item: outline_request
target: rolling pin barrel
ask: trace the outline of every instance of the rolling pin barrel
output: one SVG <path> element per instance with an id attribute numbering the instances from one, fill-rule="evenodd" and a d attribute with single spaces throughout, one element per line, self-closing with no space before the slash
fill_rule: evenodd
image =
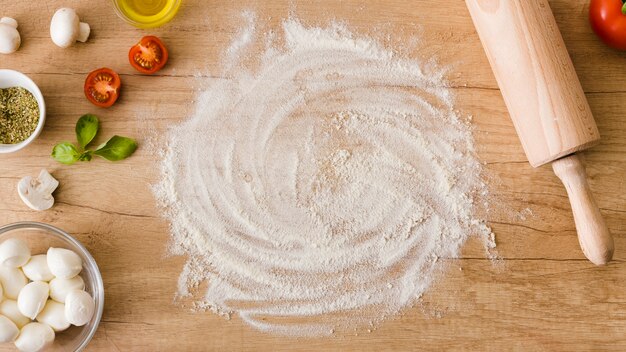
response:
<path id="1" fill-rule="evenodd" d="M 583 91 L 547 0 L 466 0 L 467 6 L 488 58 L 512 120 L 530 164 L 535 167 L 554 161 L 553 168 L 566 187 L 572 206 L 580 243 L 587 258 L 597 264 L 604 264 L 611 259 L 613 251 L 613 241 L 588 187 L 584 168 L 574 153 L 596 144 L 600 138 L 598 130 Z"/>

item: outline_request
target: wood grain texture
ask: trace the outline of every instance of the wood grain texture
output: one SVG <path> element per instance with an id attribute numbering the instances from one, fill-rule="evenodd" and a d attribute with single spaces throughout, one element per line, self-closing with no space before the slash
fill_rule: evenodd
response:
<path id="1" fill-rule="evenodd" d="M 580 252 L 566 191 L 549 166 L 533 169 L 527 161 L 466 8 L 463 1 L 282 0 L 230 1 L 185 0 L 178 16 L 168 25 L 153 31 L 136 30 L 117 19 L 108 1 L 47 0 L 35 1 L 0 0 L 1 15 L 18 19 L 23 43 L 18 53 L 0 57 L 0 67 L 20 70 L 33 78 L 47 99 L 48 119 L 42 135 L 28 148 L 11 155 L 0 155 L 0 223 L 28 220 L 44 221 L 69 231 L 86 245 L 100 265 L 105 282 L 106 304 L 103 321 L 89 351 L 311 351 L 323 350 L 362 351 L 472 350 L 489 351 L 516 350 L 523 351 L 626 350 L 626 251 L 626 195 L 624 181 L 626 174 L 626 55 L 605 47 L 587 27 L 587 0 L 555 0 L 549 1 L 603 137 L 599 145 L 584 153 L 590 187 L 616 243 L 614 261 L 601 269 L 588 262 Z M 481 245 L 473 240 L 466 247 L 461 260 L 449 260 L 445 274 L 419 304 L 368 333 L 364 328 L 346 336 L 312 339 L 293 339 L 260 333 L 248 327 L 236 317 L 228 321 L 211 314 L 195 314 L 172 304 L 178 276 L 185 259 L 165 255 L 169 237 L 166 223 L 159 217 L 149 186 L 157 177 L 158 156 L 151 152 L 149 135 L 163 133 L 172 124 L 185 120 L 200 82 L 193 76 L 199 74 L 210 80 L 222 79 L 222 53 L 243 22 L 239 14 L 244 10 L 255 10 L 265 30 L 279 29 L 281 19 L 294 12 L 305 24 L 324 25 L 331 19 L 343 20 L 358 34 L 390 33 L 389 43 L 415 59 L 437 58 L 439 63 L 452 66 L 448 79 L 456 93 L 459 112 L 473 116 L 478 153 L 493 177 L 493 196 L 502 203 L 490 216 L 502 261 L 497 265 L 486 259 Z M 101 116 L 102 136 L 118 134 L 138 137 L 140 148 L 132 158 L 116 164 L 99 161 L 67 167 L 56 163 L 48 155 L 57 141 L 73 139 L 73 127 L 79 115 L 90 111 Z M 172 52 L 169 65 L 154 78 L 137 74 L 127 62 L 127 49 L 146 33 L 161 36 Z M 37 214 L 24 206 L 14 188 L 23 175 L 34 175 L 44 166 L 62 183 L 56 193 L 57 205 L 49 211 Z M 81 89 L 87 72 L 104 65 L 119 71 L 123 81 L 122 96 L 115 106 L 107 110 L 94 108 L 84 97 Z M 48 36 L 48 25 L 55 8 L 62 6 L 74 7 L 93 32 L 89 41 L 64 50 L 54 47 Z M 401 45 L 417 33 L 421 37 L 418 48 Z M 503 208 L 519 211 L 530 208 L 520 216 L 510 216 Z"/>

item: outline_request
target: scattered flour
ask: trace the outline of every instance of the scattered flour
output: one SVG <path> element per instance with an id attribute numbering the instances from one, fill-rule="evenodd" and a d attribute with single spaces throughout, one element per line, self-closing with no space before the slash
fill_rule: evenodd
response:
<path id="1" fill-rule="evenodd" d="M 268 47 L 254 73 L 240 65 L 231 71 L 231 79 L 214 81 L 199 94 L 195 112 L 187 121 L 171 129 L 161 171 L 161 181 L 153 188 L 171 225 L 174 254 L 189 256 L 179 280 L 179 296 L 192 297 L 195 309 L 210 309 L 219 314 L 236 314 L 256 328 L 276 333 L 302 336 L 334 333 L 335 329 L 375 323 L 415 302 L 425 291 L 444 262 L 437 259 L 458 257 L 461 246 L 472 233 L 490 242 L 493 234 L 476 215 L 476 204 L 485 204 L 487 189 L 481 178 L 481 165 L 474 155 L 471 127 L 453 111 L 453 95 L 443 79 L 444 71 L 431 68 L 426 72 L 418 62 L 400 58 L 371 39 L 357 37 L 340 24 L 325 28 L 309 28 L 292 19 L 284 21 L 282 31 L 271 35 L 283 38 L 285 43 Z M 226 54 L 232 61 L 238 57 L 241 48 L 251 42 L 254 16 L 247 15 L 250 21 Z"/>
<path id="2" fill-rule="evenodd" d="M 249 11 L 244 11 L 241 16 L 245 21 L 245 25 L 240 30 L 235 37 L 236 39 L 232 41 L 226 51 L 225 62 L 226 71 L 232 69 L 232 64 L 236 62 L 239 54 L 253 41 L 256 28 L 256 13 Z"/>

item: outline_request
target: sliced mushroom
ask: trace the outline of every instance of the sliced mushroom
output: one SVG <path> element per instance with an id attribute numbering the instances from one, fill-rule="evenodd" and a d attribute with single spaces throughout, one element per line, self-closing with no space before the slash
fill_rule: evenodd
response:
<path id="1" fill-rule="evenodd" d="M 20 46 L 21 42 L 21 38 L 19 33 L 17 29 L 18 25 L 16 20 L 12 18 L 6 17 L 2 17 L 0 20 L 0 53 L 5 54 L 9 54 L 17 51 Z"/>
<path id="2" fill-rule="evenodd" d="M 30 176 L 27 176 L 21 179 L 18 184 L 18 192 L 24 203 L 32 209 L 40 211 L 50 209 L 54 203 L 54 197 L 51 195 L 60 183 L 44 169 L 42 169 L 38 177 L 34 178 Z"/>
<path id="3" fill-rule="evenodd" d="M 52 18 L 50 28 L 50 33 L 52 41 L 58 46 L 62 48 L 66 48 L 72 45 L 77 41 L 86 42 L 90 33 L 90 26 L 86 23 L 80 21 L 78 16 L 74 10 L 69 8 L 61 8 L 55 12 Z"/>

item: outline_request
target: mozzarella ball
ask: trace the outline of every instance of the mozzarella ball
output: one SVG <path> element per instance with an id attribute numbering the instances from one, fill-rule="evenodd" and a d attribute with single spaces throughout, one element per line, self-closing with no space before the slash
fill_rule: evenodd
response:
<path id="1" fill-rule="evenodd" d="M 17 268 L 13 268 L 7 267 L 0 265 L 0 284 L 2 285 L 5 297 L 12 299 L 17 299 L 19 293 L 24 286 L 28 283 L 28 279 L 26 277 L 23 273 L 21 269 Z"/>
<path id="2" fill-rule="evenodd" d="M 21 329 L 22 327 L 31 322 L 31 320 L 20 312 L 18 308 L 17 301 L 9 299 L 5 299 L 0 305 L 0 314 L 5 316 L 15 323 L 17 327 Z"/>
<path id="3" fill-rule="evenodd" d="M 40 254 L 31 257 L 29 261 L 21 268 L 27 278 L 33 281 L 49 281 L 55 278 L 51 272 L 48 267 L 47 260 L 47 256 L 44 254 Z"/>
<path id="4" fill-rule="evenodd" d="M 59 332 L 67 329 L 70 325 L 65 316 L 65 309 L 64 304 L 59 303 L 52 300 L 48 300 L 45 307 L 39 314 L 36 319 L 38 322 L 46 324 L 52 328 L 55 332 Z"/>
<path id="5" fill-rule="evenodd" d="M 19 238 L 10 238 L 1 243 L 0 244 L 0 264 L 4 266 L 15 268 L 19 267 L 27 263 L 30 257 L 30 250 L 26 242 Z"/>
<path id="6" fill-rule="evenodd" d="M 19 311 L 27 317 L 34 320 L 43 309 L 49 296 L 49 286 L 47 283 L 40 281 L 36 281 L 28 284 L 20 291 L 17 301 Z"/>
<path id="7" fill-rule="evenodd" d="M 73 290 L 84 290 L 85 286 L 84 282 L 81 276 L 75 276 L 74 278 L 68 279 L 55 278 L 49 283 L 50 287 L 50 297 L 54 300 L 60 303 L 65 303 L 66 297 L 69 292 Z"/>
<path id="8" fill-rule="evenodd" d="M 15 345 L 21 352 L 37 352 L 42 350 L 49 346 L 54 342 L 55 334 L 51 327 L 45 324 L 34 322 L 23 327 L 18 337 L 15 341 Z"/>
<path id="9" fill-rule="evenodd" d="M 87 292 L 80 290 L 74 290 L 69 292 L 66 298 L 65 305 L 65 315 L 68 321 L 73 325 L 78 326 L 82 326 L 88 323 L 91 319 L 95 310 L 95 303 L 92 297 Z"/>
<path id="10" fill-rule="evenodd" d="M 79 274 L 82 269 L 82 260 L 76 253 L 70 250 L 62 248 L 54 248 L 52 247 L 48 249 L 47 256 L 48 267 L 54 276 L 60 278 L 69 279 Z"/>
<path id="11" fill-rule="evenodd" d="M 0 343 L 13 342 L 17 338 L 19 334 L 19 330 L 15 323 L 5 316 L 0 314 Z"/>

